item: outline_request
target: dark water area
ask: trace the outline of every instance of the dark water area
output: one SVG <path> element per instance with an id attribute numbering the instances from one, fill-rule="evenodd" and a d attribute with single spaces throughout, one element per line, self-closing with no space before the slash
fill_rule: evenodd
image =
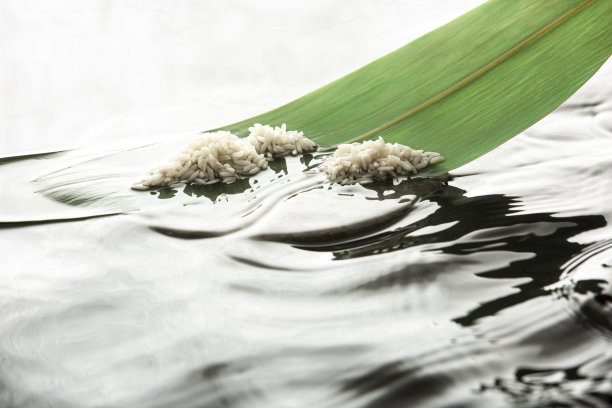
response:
<path id="1" fill-rule="evenodd" d="M 184 106 L 161 111 L 145 106 L 120 125 L 99 124 L 83 136 L 81 148 L 66 148 L 73 134 L 46 114 L 14 115 L 5 120 L 12 135 L 37 134 L 49 122 L 49 139 L 25 153 L 14 136 L 0 160 L 0 408 L 181 407 L 612 407 L 612 67 L 609 62 L 579 92 L 549 116 L 504 145 L 442 179 L 400 179 L 353 186 L 330 185 L 321 174 L 308 174 L 324 157 L 318 154 L 275 160 L 268 170 L 230 185 L 189 186 L 141 192 L 129 189 L 147 170 L 165 161 L 200 131 L 264 109 L 246 97 L 263 94 L 235 73 L 204 97 L 184 100 Z M 169 16 L 146 7 L 91 13 L 85 5 L 74 21 L 96 21 L 105 14 L 118 34 L 104 37 L 109 42 L 133 41 L 121 17 L 138 15 L 148 44 L 156 33 L 161 55 L 140 48 L 140 57 L 115 78 L 140 107 L 149 85 L 134 78 L 158 79 L 155 73 L 139 69 L 139 60 L 162 63 L 169 52 L 184 70 L 167 92 L 204 77 L 189 55 L 175 54 L 175 39 L 192 39 L 187 48 L 199 46 L 201 21 L 189 25 L 191 13 Z M 302 79 L 295 96 L 350 70 L 342 60 L 358 66 L 373 59 L 366 47 L 376 36 L 360 37 L 364 21 L 348 11 L 366 10 L 372 29 L 384 34 L 390 51 L 407 40 L 386 26 L 405 27 L 404 1 L 373 8 L 326 3 L 325 8 L 343 10 L 348 20 L 329 31 L 297 26 L 296 39 L 310 33 L 307 43 L 362 41 L 365 55 L 351 61 L 352 50 L 330 65 L 341 71 L 308 74 L 282 43 L 273 46 Z M 83 122 L 95 122 L 94 114 L 113 116 L 112 105 L 96 104 L 87 108 L 66 102 Z M 292 86 L 286 79 L 265 89 L 274 107 Z M 442 6 L 422 4 L 434 29 Z M 81 82 L 74 92 L 86 101 L 94 91 Z M 149 136 L 151 126 L 161 132 L 143 140 L 124 136 L 132 131 Z M 304 5 L 303 13 L 318 23 L 317 7 Z M 206 60 L 225 44 L 225 38 L 199 57 Z M 240 18 L 229 2 L 216 12 Z M 279 36 L 275 31 L 261 34 L 263 43 Z M 231 94 L 218 103 L 216 92 L 222 89 Z M 135 48 L 108 57 L 118 61 Z M 50 115 L 75 126 L 65 115 Z M 229 82 L 242 89 L 231 93 Z M 213 88 L 212 79 L 201 88 Z"/>

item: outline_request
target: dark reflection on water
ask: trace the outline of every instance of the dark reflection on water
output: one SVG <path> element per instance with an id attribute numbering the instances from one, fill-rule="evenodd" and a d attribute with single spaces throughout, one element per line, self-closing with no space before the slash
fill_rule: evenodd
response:
<path id="1" fill-rule="evenodd" d="M 269 168 L 277 174 L 282 174 L 287 175 L 288 173 L 287 164 L 286 159 L 282 158 L 269 162 Z"/>
<path id="2" fill-rule="evenodd" d="M 297 246 L 301 249 L 332 252 L 336 260 L 357 258 L 392 252 L 426 244 L 449 244 L 436 246 L 436 251 L 457 255 L 466 255 L 491 251 L 503 251 L 533 255 L 528 259 L 511 262 L 506 266 L 480 273 L 481 277 L 502 279 L 517 278 L 530 278 L 529 282 L 517 286 L 520 292 L 485 303 L 454 320 L 461 325 L 470 326 L 479 318 L 493 315 L 504 309 L 548 293 L 544 288 L 548 285 L 558 281 L 562 271 L 560 267 L 588 246 L 571 242 L 567 239 L 580 233 L 605 226 L 607 221 L 601 215 L 566 217 L 555 217 L 550 213 L 518 214 L 515 208 L 520 198 L 501 195 L 466 197 L 465 191 L 436 180 L 408 180 L 393 186 L 388 183 L 375 183 L 365 187 L 378 193 L 378 200 L 399 198 L 409 194 L 416 194 L 421 201 L 432 201 L 440 206 L 434 213 L 417 222 L 391 231 L 369 234 L 365 237 L 344 235 L 344 241 L 333 245 L 319 245 Z M 368 283 L 357 285 L 354 290 L 379 290 L 389 286 L 414 283 L 422 278 L 431 280 L 448 265 L 430 262 L 408 264 L 403 269 Z M 434 226 L 455 222 L 452 226 L 434 233 L 415 236 L 409 234 L 426 226 Z M 462 242 L 461 237 L 471 236 L 478 239 L 473 242 Z M 391 186 L 395 193 L 385 195 Z M 470 260 L 462 261 L 458 262 L 470 264 Z M 380 222 L 376 227 L 385 227 Z M 372 233 L 371 227 L 366 233 Z M 582 290 L 586 289 L 583 282 Z"/>
<path id="3" fill-rule="evenodd" d="M 221 183 L 206 186 L 204 185 L 195 185 L 189 184 L 184 187 L 183 193 L 189 196 L 202 197 L 207 197 L 214 203 L 222 194 L 229 195 L 239 194 L 243 193 L 251 188 L 251 184 L 249 179 L 240 179 L 235 182 L 228 185 L 224 185 Z"/>
<path id="4" fill-rule="evenodd" d="M 580 388 L 582 383 L 588 383 L 594 388 L 606 387 L 607 379 L 603 376 L 591 377 L 581 374 L 581 366 L 576 366 L 565 369 L 551 368 L 532 369 L 528 368 L 517 368 L 514 379 L 498 379 L 489 385 L 483 385 L 479 391 L 482 393 L 497 392 L 504 394 L 515 406 L 526 407 L 606 407 L 612 405 L 612 394 L 599 391 L 587 391 L 578 395 L 573 395 L 572 388 Z"/>

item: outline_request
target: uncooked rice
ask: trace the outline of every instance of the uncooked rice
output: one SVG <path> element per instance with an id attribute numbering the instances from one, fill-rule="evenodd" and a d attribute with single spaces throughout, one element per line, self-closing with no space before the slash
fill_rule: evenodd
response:
<path id="1" fill-rule="evenodd" d="M 244 139 L 239 138 L 228 131 L 221 131 L 210 133 L 205 133 L 179 152 L 171 161 L 154 169 L 140 182 L 132 186 L 133 189 L 142 190 L 166 186 L 172 186 L 182 183 L 213 184 L 218 182 L 231 183 L 242 177 L 247 177 L 255 174 L 268 166 L 268 161 L 290 154 L 295 154 L 313 151 L 316 147 L 315 143 L 303 137 L 303 132 L 287 131 L 285 123 L 280 127 L 273 127 L 256 124 L 250 129 L 250 135 Z"/>
<path id="2" fill-rule="evenodd" d="M 284 124 L 280 127 L 273 128 L 267 125 L 256 124 L 249 128 L 250 134 L 247 140 L 254 146 L 256 151 L 260 154 L 264 154 L 269 159 L 276 157 L 280 157 L 289 154 L 295 155 L 313 151 L 316 145 L 315 143 L 308 139 L 303 137 L 303 132 L 291 131 L 286 131 L 286 125 Z"/>
<path id="3" fill-rule="evenodd" d="M 431 164 L 432 165 L 443 161 L 444 157 L 434 152 L 423 152 L 423 150 L 414 150 L 406 145 L 386 143 L 380 136 L 378 140 L 360 143 L 344 144 L 338 145 L 333 155 L 329 156 L 321 165 L 319 169 L 326 173 L 330 181 L 342 184 L 352 184 L 359 183 L 364 184 L 372 182 L 376 179 L 383 179 L 411 175 Z"/>
<path id="4" fill-rule="evenodd" d="M 183 183 L 212 184 L 220 182 L 231 183 L 240 178 L 251 176 L 268 167 L 268 161 L 290 154 L 295 155 L 313 151 L 316 147 L 315 143 L 303 136 L 303 132 L 287 131 L 285 123 L 280 127 L 257 124 L 249 128 L 250 134 L 247 138 L 242 139 L 228 131 L 205 133 L 182 150 L 169 162 L 154 169 L 139 183 L 131 187 L 138 190 L 169 186 L 173 186 Z M 415 174 L 418 170 L 445 160 L 439 153 L 416 150 L 404 145 L 387 143 L 380 136 L 378 140 L 339 145 L 333 155 L 326 158 L 316 171 L 322 171 L 326 173 L 330 181 L 342 184 L 369 183 L 375 180 Z"/>

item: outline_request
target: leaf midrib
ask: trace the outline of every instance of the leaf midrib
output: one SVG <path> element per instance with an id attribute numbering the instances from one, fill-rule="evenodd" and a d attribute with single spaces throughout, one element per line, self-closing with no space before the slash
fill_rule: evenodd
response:
<path id="1" fill-rule="evenodd" d="M 395 125 L 412 116 L 440 100 L 464 87 L 466 85 L 502 63 L 507 59 L 545 34 L 561 24 L 587 6 L 596 0 L 586 0 L 542 28 L 537 31 L 490 62 L 459 81 L 403 114 L 361 135 L 349 140 L 343 143 L 351 143 L 360 141 L 366 139 Z M 338 145 L 333 145 L 321 150 L 331 150 Z"/>

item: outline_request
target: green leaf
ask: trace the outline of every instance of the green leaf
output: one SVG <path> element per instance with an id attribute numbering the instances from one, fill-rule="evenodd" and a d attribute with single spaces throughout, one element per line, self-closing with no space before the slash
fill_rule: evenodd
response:
<path id="1" fill-rule="evenodd" d="M 323 146 L 382 137 L 388 142 L 399 142 L 416 148 L 439 152 L 446 156 L 446 161 L 435 166 L 430 174 L 452 170 L 486 153 L 519 133 L 549 113 L 577 90 L 599 68 L 612 52 L 612 0 L 551 0 L 545 1 L 523 0 L 492 0 L 422 37 L 342 78 L 274 110 L 223 128 L 244 136 L 255 122 L 273 125 L 287 124 L 288 128 L 303 130 L 306 136 Z"/>

